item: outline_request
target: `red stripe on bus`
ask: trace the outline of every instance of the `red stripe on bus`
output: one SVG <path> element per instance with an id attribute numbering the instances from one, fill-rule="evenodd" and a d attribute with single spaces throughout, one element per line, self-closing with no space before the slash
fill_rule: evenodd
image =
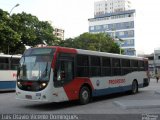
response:
<path id="1" fill-rule="evenodd" d="M 77 52 L 77 50 L 73 48 L 57 47 L 52 47 L 55 48 L 56 48 L 56 53 L 55 51 L 54 57 L 52 63 L 52 68 L 54 69 L 56 65 L 56 62 L 58 53 L 67 53 L 76 54 Z"/>
<path id="2" fill-rule="evenodd" d="M 74 100 L 79 99 L 79 94 L 80 88 L 81 88 L 83 84 L 87 84 L 91 87 L 92 91 L 94 89 L 92 84 L 90 80 L 88 79 L 90 78 L 77 78 L 75 79 L 71 82 L 65 85 L 64 88 L 65 91 L 67 95 L 69 100 Z"/>

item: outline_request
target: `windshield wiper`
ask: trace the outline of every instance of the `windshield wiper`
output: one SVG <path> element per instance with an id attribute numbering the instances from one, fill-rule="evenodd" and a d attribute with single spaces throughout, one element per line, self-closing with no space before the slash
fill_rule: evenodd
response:
<path id="1" fill-rule="evenodd" d="M 47 76 L 48 68 L 48 62 L 47 62 L 45 70 L 45 76 Z"/>

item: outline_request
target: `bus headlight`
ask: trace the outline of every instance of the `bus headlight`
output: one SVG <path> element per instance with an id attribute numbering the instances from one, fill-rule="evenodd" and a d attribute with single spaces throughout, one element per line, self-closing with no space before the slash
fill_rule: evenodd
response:
<path id="1" fill-rule="evenodd" d="M 18 81 L 17 83 L 18 87 L 22 87 L 22 86 L 21 82 Z"/>
<path id="2" fill-rule="evenodd" d="M 41 87 L 44 87 L 48 84 L 45 83 L 40 84 L 43 86 Z"/>

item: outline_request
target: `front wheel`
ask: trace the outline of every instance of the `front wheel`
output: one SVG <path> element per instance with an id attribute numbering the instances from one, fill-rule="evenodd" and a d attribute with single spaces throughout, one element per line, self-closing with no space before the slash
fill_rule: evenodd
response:
<path id="1" fill-rule="evenodd" d="M 138 84 L 136 80 L 135 79 L 132 83 L 132 94 L 136 94 L 138 91 Z"/>
<path id="2" fill-rule="evenodd" d="M 90 91 L 88 87 L 85 86 L 81 88 L 80 91 L 79 96 L 79 100 L 80 104 L 84 105 L 85 104 L 89 103 L 91 96 Z"/>

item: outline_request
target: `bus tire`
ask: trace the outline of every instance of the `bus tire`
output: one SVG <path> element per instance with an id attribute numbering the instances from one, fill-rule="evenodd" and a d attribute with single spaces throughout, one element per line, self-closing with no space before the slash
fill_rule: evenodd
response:
<path id="1" fill-rule="evenodd" d="M 138 84 L 136 80 L 135 79 L 132 83 L 132 88 L 131 93 L 134 94 L 138 93 Z"/>
<path id="2" fill-rule="evenodd" d="M 81 105 L 85 105 L 85 104 L 89 103 L 89 102 L 91 98 L 90 89 L 88 87 L 84 86 L 80 89 L 79 97 L 79 101 Z"/>

